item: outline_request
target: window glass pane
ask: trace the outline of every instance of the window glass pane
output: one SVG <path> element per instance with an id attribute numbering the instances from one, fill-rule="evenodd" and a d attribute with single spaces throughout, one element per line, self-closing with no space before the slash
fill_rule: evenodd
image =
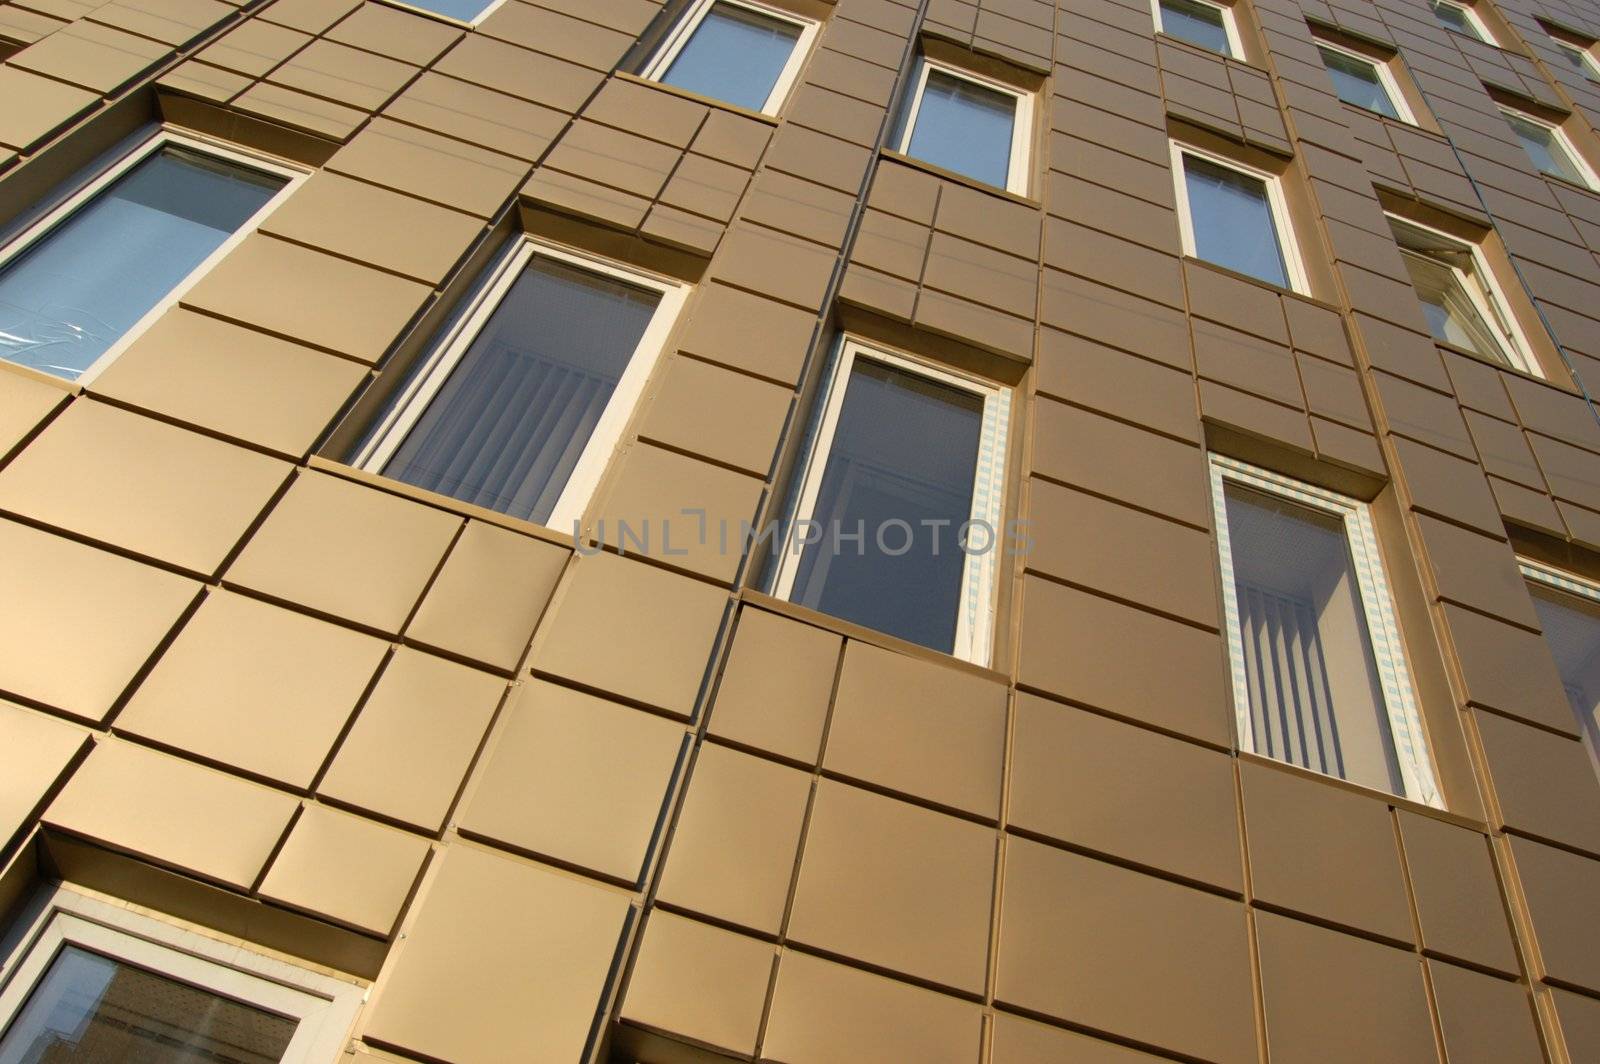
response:
<path id="1" fill-rule="evenodd" d="M 1558 139 L 1553 129 L 1508 112 L 1501 112 L 1537 169 L 1546 174 L 1564 179 L 1580 185 L 1587 185 L 1583 175 L 1568 152 Z"/>
<path id="2" fill-rule="evenodd" d="M 1590 740 L 1591 753 L 1600 765 L 1600 603 L 1556 590 L 1537 583 L 1531 586 L 1533 603 L 1553 655 L 1569 701 Z"/>
<path id="3" fill-rule="evenodd" d="M 1225 503 L 1255 752 L 1374 788 L 1403 794 L 1403 785 L 1344 525 L 1341 518 L 1228 482 Z"/>
<path id="4" fill-rule="evenodd" d="M 1219 8 L 1192 0 L 1160 0 L 1162 32 L 1226 56 L 1231 54 L 1230 43 L 1226 32 L 1223 12 Z"/>
<path id="5" fill-rule="evenodd" d="M 1483 40 L 1482 36 L 1470 19 L 1462 9 L 1452 4 L 1443 3 L 1434 0 L 1431 7 L 1436 18 L 1440 23 L 1453 30 Z"/>
<path id="6" fill-rule="evenodd" d="M 1503 346 L 1485 320 L 1455 270 L 1448 264 L 1417 252 L 1403 251 L 1402 256 L 1434 337 L 1438 340 L 1472 350 L 1483 356 L 1510 364 Z"/>
<path id="7" fill-rule="evenodd" d="M 180 148 L 167 147 L 143 160 L 0 269 L 0 357 L 71 380 L 76 378 L 250 218 L 286 183 L 283 177 L 265 174 Z"/>
<path id="8" fill-rule="evenodd" d="M 0 1042 L 0 1064 L 214 1064 L 220 1060 L 240 1064 L 269 1064 L 280 1061 L 297 1027 L 296 1021 L 67 944 L 61 948 Z"/>
<path id="9" fill-rule="evenodd" d="M 1264 180 L 1186 153 L 1183 158 L 1189 210 L 1197 257 L 1283 287 L 1289 286 L 1286 267 Z"/>
<path id="10" fill-rule="evenodd" d="M 546 523 L 601 415 L 640 342 L 659 301 L 659 294 L 553 260 L 535 257 L 510 288 L 384 469 L 385 475 L 520 518 Z"/>
<path id="11" fill-rule="evenodd" d="M 797 24 L 727 3 L 716 3 L 706 15 L 661 78 L 662 82 L 757 111 L 763 109 L 802 32 Z"/>
<path id="12" fill-rule="evenodd" d="M 470 22 L 477 18 L 488 6 L 490 0 L 399 0 L 399 2 L 464 22 Z"/>
<path id="13" fill-rule="evenodd" d="M 1319 46 L 1319 51 L 1331 77 L 1337 94 L 1342 101 L 1396 119 L 1400 117 L 1373 63 L 1353 57 L 1337 51 Z"/>
<path id="14" fill-rule="evenodd" d="M 1584 52 L 1574 46 L 1561 41 L 1552 39 L 1558 54 L 1563 59 L 1575 70 L 1586 75 L 1588 74 L 1588 68 L 1584 56 Z"/>
<path id="15" fill-rule="evenodd" d="M 906 154 L 1000 188 L 1007 187 L 1016 107 L 1015 97 L 935 69 L 929 71 Z"/>
<path id="16" fill-rule="evenodd" d="M 803 548 L 791 598 L 797 603 L 946 653 L 954 648 L 965 558 L 957 538 L 960 525 L 970 518 L 983 410 L 982 396 L 859 356 L 852 368 L 812 517 L 825 531 L 820 542 Z M 847 536 L 863 531 L 862 541 L 834 540 L 834 529 Z M 943 521 L 941 528 L 922 523 Z"/>

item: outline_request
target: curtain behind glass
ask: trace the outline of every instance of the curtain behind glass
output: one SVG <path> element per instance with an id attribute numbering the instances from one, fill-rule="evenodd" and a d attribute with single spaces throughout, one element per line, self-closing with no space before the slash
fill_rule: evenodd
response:
<path id="1" fill-rule="evenodd" d="M 656 293 L 556 261 L 535 257 L 513 284 L 384 469 L 387 476 L 514 516 L 545 524 L 644 333 L 660 298 Z"/>
<path id="2" fill-rule="evenodd" d="M 1397 793 L 1404 788 L 1342 520 L 1229 482 L 1225 499 L 1255 752 L 1330 775 Z"/>
<path id="3" fill-rule="evenodd" d="M 1600 604 L 1533 583 L 1530 588 L 1535 609 L 1554 658 L 1570 704 L 1583 729 L 1589 737 L 1591 753 L 1600 767 Z"/>
<path id="4" fill-rule="evenodd" d="M 812 517 L 826 529 L 822 541 L 806 548 L 799 561 L 791 599 L 797 603 L 946 653 L 954 648 L 965 559 L 957 538 L 959 526 L 970 518 L 983 410 L 983 397 L 859 356 L 853 365 Z M 860 527 L 865 534 L 860 545 L 846 540 L 834 551 L 833 529 L 852 535 Z M 883 523 L 896 520 L 909 524 L 914 539 L 903 554 L 906 530 Z M 923 521 L 946 521 L 941 531 L 933 532 Z M 880 549 L 876 538 L 881 527 L 886 550 Z"/>
<path id="5" fill-rule="evenodd" d="M 0 1041 L 0 1064 L 217 1064 L 273 1064 L 280 1061 L 297 1027 L 296 1021 L 67 944 L 62 947 Z"/>
<path id="6" fill-rule="evenodd" d="M 1505 364 L 1510 365 L 1509 356 L 1467 292 L 1454 269 L 1419 252 L 1402 248 L 1402 256 L 1432 333 L 1436 339 L 1463 347 Z"/>
<path id="7" fill-rule="evenodd" d="M 1192 0 L 1160 0 L 1162 32 L 1225 56 L 1232 54 L 1224 23 L 1224 16 L 1220 9 Z"/>
<path id="8" fill-rule="evenodd" d="M 1399 115 L 1373 64 L 1344 54 L 1335 50 L 1319 46 L 1319 51 L 1332 80 L 1337 94 L 1342 101 L 1398 120 Z"/>
<path id="9" fill-rule="evenodd" d="M 928 75 L 906 154 L 999 188 L 1007 187 L 1017 99 L 1007 94 L 933 68 Z"/>
<path id="10" fill-rule="evenodd" d="M 0 357 L 71 380 L 77 377 L 273 197 L 287 180 L 178 148 L 167 146 L 143 160 L 0 269 Z"/>
<path id="11" fill-rule="evenodd" d="M 762 111 L 798 40 L 801 28 L 795 24 L 730 4 L 716 3 L 702 20 L 660 80 L 665 83 L 757 111 Z"/>
<path id="12" fill-rule="evenodd" d="M 1187 195 L 1197 257 L 1282 287 L 1288 287 L 1287 272 L 1264 181 L 1196 156 L 1186 154 L 1183 161 Z"/>

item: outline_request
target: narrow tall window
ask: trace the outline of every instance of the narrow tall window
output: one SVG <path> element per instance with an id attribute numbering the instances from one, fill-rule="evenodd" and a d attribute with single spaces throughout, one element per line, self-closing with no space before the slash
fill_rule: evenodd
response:
<path id="1" fill-rule="evenodd" d="M 356 453 L 355 464 L 402 481 L 519 518 L 563 529 L 579 518 L 650 371 L 685 293 L 680 287 L 525 240 L 505 259 L 460 324 L 438 345 Z"/>
<path id="2" fill-rule="evenodd" d="M 1202 48 L 1233 58 L 1242 58 L 1242 48 L 1232 8 L 1204 0 L 1156 0 L 1153 10 L 1157 30 Z"/>
<path id="3" fill-rule="evenodd" d="M 61 888 L 50 897 L 41 916 L 12 936 L 16 946 L 0 967 L 9 977 L 0 990 L 0 1062 L 61 1061 L 229 1061 L 247 1064 L 318 1064 L 338 1056 L 363 993 L 361 987 L 211 939 L 165 922 Z"/>
<path id="4" fill-rule="evenodd" d="M 921 63 L 902 117 L 898 148 L 902 153 L 987 184 L 1021 194 L 1027 194 L 1032 118 L 1031 94 L 924 59 Z"/>
<path id="5" fill-rule="evenodd" d="M 1536 168 L 1543 174 L 1559 178 L 1584 187 L 1593 189 L 1598 186 L 1594 174 L 1578 154 L 1564 133 L 1557 127 L 1525 114 L 1501 107 L 1501 113 Z"/>
<path id="6" fill-rule="evenodd" d="M 1537 375 L 1537 364 L 1504 301 L 1481 252 L 1473 246 L 1435 231 L 1389 216 L 1390 225 L 1430 329 L 1437 340 L 1470 350 L 1484 357 Z"/>
<path id="7" fill-rule="evenodd" d="M 1554 658 L 1566 695 L 1588 744 L 1596 769 L 1600 772 L 1600 585 L 1538 563 L 1520 560 L 1521 570 L 1529 582 L 1534 607 Z"/>
<path id="8" fill-rule="evenodd" d="M 1489 44 L 1495 44 L 1494 38 L 1476 12 L 1469 6 L 1452 2 L 1452 0 L 1431 0 L 1431 8 L 1437 20 L 1443 25 L 1450 29 Z"/>
<path id="9" fill-rule="evenodd" d="M 1292 242 L 1287 209 L 1277 177 L 1173 144 L 1173 162 L 1177 188 L 1180 227 L 1185 253 L 1278 286 L 1306 292 L 1305 276 Z"/>
<path id="10" fill-rule="evenodd" d="M 1592 80 L 1600 79 L 1600 61 L 1597 61 L 1593 52 L 1594 42 L 1580 43 L 1576 38 L 1568 40 L 1556 35 L 1552 32 L 1549 37 L 1560 58 L 1573 70 Z"/>
<path id="11" fill-rule="evenodd" d="M 775 115 L 793 84 L 817 29 L 817 23 L 766 5 L 739 0 L 695 0 L 643 72 L 647 78 L 752 110 Z"/>
<path id="12" fill-rule="evenodd" d="M 1212 456 L 1212 479 L 1240 747 L 1318 772 L 1434 804 L 1439 802 L 1370 519 L 1365 504 L 1218 456 Z"/>
<path id="13" fill-rule="evenodd" d="M 163 132 L 140 145 L 0 250 L 0 358 L 73 381 L 105 363 L 197 279 L 222 253 L 267 213 L 298 174 Z"/>
<path id="14" fill-rule="evenodd" d="M 1318 49 L 1339 98 L 1344 102 L 1385 116 L 1389 118 L 1414 124 L 1414 119 L 1388 65 L 1346 49 L 1319 42 Z"/>
<path id="15" fill-rule="evenodd" d="M 793 524 L 777 570 L 774 592 L 797 603 L 968 660 L 987 664 L 992 629 L 1009 396 L 1006 390 L 846 340 L 842 344 L 799 484 Z"/>

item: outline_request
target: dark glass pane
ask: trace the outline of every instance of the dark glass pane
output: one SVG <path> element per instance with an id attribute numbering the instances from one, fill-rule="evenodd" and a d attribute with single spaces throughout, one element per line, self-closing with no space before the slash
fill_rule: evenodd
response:
<path id="1" fill-rule="evenodd" d="M 1192 0 L 1160 0 L 1162 32 L 1226 56 L 1231 54 L 1230 43 L 1226 32 L 1223 13 L 1219 8 Z"/>
<path id="2" fill-rule="evenodd" d="M 1327 48 L 1318 47 L 1337 94 L 1342 101 L 1396 119 L 1400 117 L 1373 64 Z"/>
<path id="3" fill-rule="evenodd" d="M 0 357 L 68 379 L 75 379 L 260 209 L 285 183 L 285 179 L 170 146 L 143 160 L 0 269 Z"/>
<path id="4" fill-rule="evenodd" d="M 1186 188 L 1197 257 L 1283 287 L 1289 286 L 1286 267 L 1264 180 L 1188 154 L 1184 158 Z"/>
<path id="5" fill-rule="evenodd" d="M 1456 31 L 1481 40 L 1482 36 L 1462 9 L 1450 4 L 1440 3 L 1436 0 L 1431 6 L 1436 19 L 1445 26 Z"/>
<path id="6" fill-rule="evenodd" d="M 735 5 L 719 3 L 712 7 L 661 78 L 662 82 L 757 111 L 763 109 L 800 36 L 800 27 L 792 22 L 764 15 Z"/>
<path id="7" fill-rule="evenodd" d="M 1007 187 L 1016 107 L 1015 97 L 935 69 L 929 72 L 906 154 L 1000 188 Z"/>
<path id="8" fill-rule="evenodd" d="M 521 518 L 547 523 L 559 497 L 654 313 L 660 296 L 624 282 L 537 256 L 516 280 L 385 468 L 388 476 Z"/>
<path id="9" fill-rule="evenodd" d="M 296 1021 L 70 945 L 62 947 L 0 1041 L 0 1064 L 273 1064 L 281 1059 L 297 1027 Z"/>
<path id="10" fill-rule="evenodd" d="M 1397 794 L 1404 790 L 1343 522 L 1338 518 L 1283 499 L 1229 483 L 1224 494 L 1255 752 Z"/>
<path id="11" fill-rule="evenodd" d="M 1550 128 L 1509 113 L 1501 112 L 1537 169 L 1543 173 L 1561 178 L 1580 185 L 1586 185 L 1585 179 L 1565 147 L 1560 143 L 1554 131 Z"/>
<path id="12" fill-rule="evenodd" d="M 812 517 L 825 529 L 821 542 L 803 549 L 791 598 L 802 605 L 945 652 L 954 649 L 965 557 L 957 539 L 960 526 L 970 518 L 983 408 L 982 396 L 860 357 L 852 369 Z M 835 529 L 848 536 L 862 530 L 862 543 L 833 538 Z M 936 532 L 922 521 L 948 523 Z"/>

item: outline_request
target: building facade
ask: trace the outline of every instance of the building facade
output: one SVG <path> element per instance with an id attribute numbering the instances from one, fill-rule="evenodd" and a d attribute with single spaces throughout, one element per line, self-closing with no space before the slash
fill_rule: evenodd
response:
<path id="1" fill-rule="evenodd" d="M 0 1060 L 1026 1062 L 1600 1062 L 1600 421 L 1588 390 L 1600 386 L 1600 7 L 1567 0 L 3 0 L 0 37 Z"/>

